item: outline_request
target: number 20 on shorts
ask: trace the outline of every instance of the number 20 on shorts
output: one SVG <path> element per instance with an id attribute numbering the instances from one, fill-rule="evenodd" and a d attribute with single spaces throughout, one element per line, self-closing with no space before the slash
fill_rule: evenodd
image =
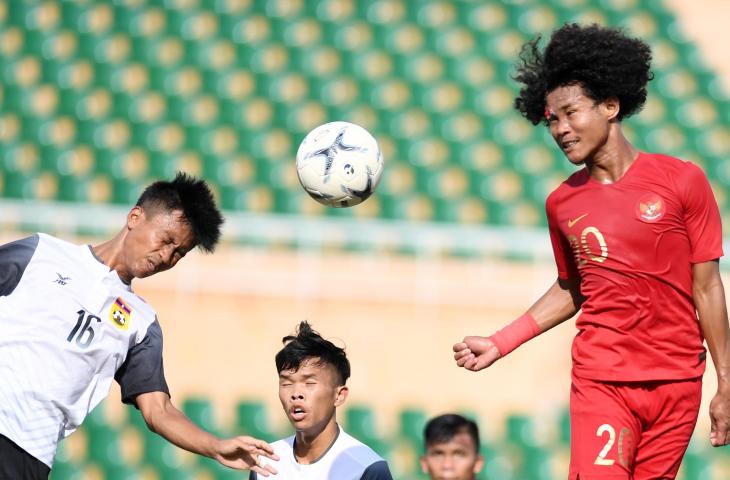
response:
<path id="1" fill-rule="evenodd" d="M 601 437 L 608 437 L 606 442 L 598 454 L 594 462 L 595 465 L 608 466 L 613 465 L 616 461 L 612 458 L 608 458 L 616 442 L 616 430 L 611 424 L 602 424 L 597 428 L 596 436 Z M 631 441 L 631 431 L 625 427 L 619 431 L 617 450 L 617 456 L 619 464 L 625 467 L 629 465 L 629 453 L 626 443 Z"/>

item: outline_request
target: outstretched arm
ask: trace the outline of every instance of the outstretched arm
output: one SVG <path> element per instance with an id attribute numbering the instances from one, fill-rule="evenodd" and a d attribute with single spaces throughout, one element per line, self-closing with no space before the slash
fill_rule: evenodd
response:
<path id="1" fill-rule="evenodd" d="M 547 291 L 543 296 L 532 305 L 525 315 L 500 331 L 508 334 L 512 331 L 517 331 L 518 338 L 509 340 L 518 344 L 530 338 L 536 334 L 540 334 L 550 329 L 574 316 L 580 308 L 583 300 L 579 290 L 579 280 L 567 281 L 558 279 Z M 501 351 L 490 337 L 474 336 L 468 336 L 453 346 L 454 356 L 458 366 L 473 371 L 479 371 L 489 366 L 497 360 L 511 351 Z M 527 325 L 536 330 L 520 335 L 520 330 L 528 329 Z"/>
<path id="2" fill-rule="evenodd" d="M 275 469 L 268 464 L 265 468 L 260 466 L 259 458 L 260 454 L 278 461 L 271 446 L 265 442 L 246 436 L 240 436 L 229 439 L 221 439 L 199 428 L 171 403 L 169 395 L 163 392 L 150 392 L 136 396 L 136 402 L 149 428 L 180 448 L 215 459 L 221 464 L 234 469 L 248 469 L 264 477 L 268 477 L 270 473 L 276 473 Z"/>
<path id="3" fill-rule="evenodd" d="M 718 389 L 710 404 L 711 432 L 710 442 L 714 446 L 720 446 L 730 444 L 730 330 L 723 284 L 719 274 L 719 261 L 710 261 L 693 265 L 693 295 L 700 325 L 713 361 L 717 374 Z"/>

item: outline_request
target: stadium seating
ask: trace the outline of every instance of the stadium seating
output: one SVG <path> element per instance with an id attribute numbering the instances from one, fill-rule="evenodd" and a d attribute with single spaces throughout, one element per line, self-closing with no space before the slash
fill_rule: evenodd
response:
<path id="1" fill-rule="evenodd" d="M 147 429 L 138 411 L 131 408 L 121 421 L 109 421 L 104 413 L 106 403 L 102 403 L 88 418 L 80 430 L 61 443 L 51 476 L 51 480 L 109 479 L 142 479 L 177 480 L 242 478 L 240 473 L 221 467 L 208 459 L 200 459 L 178 449 Z M 479 480 L 548 480 L 566 477 L 569 454 L 569 429 L 566 410 L 556 417 L 554 428 L 537 427 L 537 422 L 543 419 L 517 414 L 507 416 L 502 425 L 493 425 L 469 412 L 462 413 L 479 421 L 482 432 L 482 453 L 487 461 Z M 345 409 L 342 421 L 347 431 L 368 443 L 387 458 L 396 478 L 408 480 L 423 480 L 417 460 L 423 452 L 423 430 L 429 413 L 412 407 L 404 407 L 397 413 L 398 421 L 391 422 L 392 428 L 385 430 L 378 428 L 375 410 L 361 403 Z M 725 449 L 712 449 L 706 439 L 694 438 L 684 460 L 679 480 L 723 480 L 730 465 L 730 456 Z M 270 441 L 290 435 L 291 431 L 273 432 L 263 403 L 253 400 L 242 400 L 236 408 L 236 424 L 218 433 L 255 435 Z M 181 401 L 189 415 L 203 424 L 216 416 L 212 402 L 202 396 Z"/>
<path id="2" fill-rule="evenodd" d="M 150 178 L 168 177 L 179 168 L 204 176 L 214 184 L 225 208 L 252 212 L 375 217 L 421 221 L 533 226 L 545 224 L 542 204 L 547 194 L 571 169 L 540 128 L 533 128 L 511 108 L 516 86 L 509 78 L 519 47 L 528 39 L 570 20 L 626 26 L 649 41 L 654 48 L 656 76 L 646 110 L 626 125 L 634 140 L 643 149 L 673 152 L 701 163 L 712 177 L 723 211 L 727 211 L 728 172 L 723 160 L 730 151 L 728 121 L 730 102 L 694 47 L 682 35 L 660 1 L 550 0 L 507 2 L 453 3 L 433 0 L 408 9 L 404 2 L 244 2 L 84 3 L 52 1 L 41 3 L 6 2 L 0 25 L 3 89 L 0 125 L 2 197 L 127 204 Z M 292 160 L 299 141 L 311 127 L 333 118 L 354 121 L 372 130 L 384 148 L 387 165 L 380 198 L 366 208 L 329 211 L 314 204 L 298 191 Z"/>
<path id="3" fill-rule="evenodd" d="M 525 226 L 544 226 L 543 203 L 548 193 L 572 170 L 541 127 L 534 128 L 511 108 L 517 88 L 510 78 L 518 50 L 525 41 L 571 20 L 625 26 L 652 44 L 656 77 L 644 112 L 626 122 L 626 130 L 640 148 L 677 154 L 702 165 L 710 177 L 724 217 L 730 220 L 730 100 L 691 42 L 684 38 L 661 0 L 541 0 L 460 2 L 429 0 L 413 5 L 402 0 L 362 2 L 351 0 L 294 1 L 176 0 L 152 2 L 82 2 L 55 0 L 28 2 L 0 0 L 0 198 L 129 205 L 151 179 L 169 177 L 181 169 L 209 179 L 225 209 L 266 214 L 294 214 L 304 216 L 356 216 L 423 222 Z M 234 474 L 204 460 L 191 459 L 147 429 L 136 410 L 121 425 L 107 422 L 99 410 L 61 447 L 52 476 L 53 480 L 152 478 L 163 479 L 234 478 Z M 387 167 L 378 193 L 357 209 L 327 209 L 308 199 L 298 185 L 293 160 L 299 142 L 311 127 L 335 119 L 354 121 L 372 131 L 382 147 Z M 504 421 L 504 435 L 484 440 L 483 454 L 488 458 L 483 478 L 506 480 L 564 478 L 569 430 L 565 414 L 556 419 L 556 438 L 537 440 L 530 417 L 515 414 Z M 345 428 L 391 460 L 398 478 L 421 479 L 416 461 L 422 450 L 421 430 L 428 415 L 416 406 L 406 406 L 392 422 L 394 431 L 376 429 L 376 412 L 367 405 L 354 405 L 344 413 Z M 211 431 L 247 433 L 270 441 L 286 434 L 274 428 L 262 403 L 247 398 L 238 403 L 233 426 L 216 425 L 211 399 L 191 398 L 180 405 L 191 417 Z M 730 469 L 730 457 L 696 442 L 687 453 L 681 479 L 721 479 Z"/>

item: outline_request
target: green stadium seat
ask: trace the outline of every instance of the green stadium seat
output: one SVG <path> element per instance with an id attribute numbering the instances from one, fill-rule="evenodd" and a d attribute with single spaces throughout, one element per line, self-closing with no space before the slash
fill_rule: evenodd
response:
<path id="1" fill-rule="evenodd" d="M 537 445 L 534 423 L 530 417 L 518 414 L 510 414 L 506 416 L 505 425 L 505 441 L 518 446 L 521 448 L 533 447 Z"/>
<path id="2" fill-rule="evenodd" d="M 679 128 L 670 124 L 665 124 L 648 133 L 645 139 L 650 150 L 656 152 L 675 152 L 685 147 L 687 143 L 686 134 Z"/>
<path id="3" fill-rule="evenodd" d="M 650 12 L 638 11 L 628 15 L 621 13 L 618 14 L 616 20 L 616 24 L 625 28 L 632 33 L 632 34 L 647 40 L 654 38 L 658 34 L 659 26 L 655 17 Z"/>
<path id="4" fill-rule="evenodd" d="M 701 443 L 707 441 L 693 438 L 683 458 L 681 469 L 683 474 L 682 478 L 685 480 L 696 480 L 714 478 L 712 474 L 712 461 L 710 453 Z"/>
<path id="5" fill-rule="evenodd" d="M 407 408 L 399 411 L 399 437 L 405 440 L 413 447 L 416 452 L 424 452 L 424 429 L 428 418 L 425 412 L 417 408 Z"/>
<path id="6" fill-rule="evenodd" d="M 560 444 L 564 447 L 569 447 L 570 443 L 571 436 L 571 432 L 570 413 L 569 408 L 565 408 L 560 411 L 557 421 L 558 421 L 558 440 Z"/>
<path id="7" fill-rule="evenodd" d="M 588 8 L 578 10 L 569 8 L 561 9 L 559 16 L 561 24 L 566 23 L 593 24 L 593 23 L 601 25 L 608 26 L 611 22 L 607 13 L 599 8 L 588 7 Z"/>
<path id="8" fill-rule="evenodd" d="M 383 208 L 382 210 L 386 218 L 389 218 L 419 222 L 435 220 L 436 210 L 433 199 L 423 194 L 417 193 L 413 193 L 396 198 L 384 195 L 381 199 Z"/>
<path id="9" fill-rule="evenodd" d="M 3 65 L 3 71 L 4 83 L 11 85 L 20 87 L 23 89 L 30 89 L 38 84 L 41 79 L 41 62 L 37 57 L 31 56 L 23 56 L 16 59 L 12 59 Z M 22 90 L 20 94 L 26 94 Z"/>
<path id="10" fill-rule="evenodd" d="M 385 48 L 389 51 L 400 55 L 407 59 L 416 54 L 421 52 L 426 43 L 426 33 L 416 24 L 408 22 L 403 22 L 392 26 L 386 32 L 384 42 Z"/>
<path id="11" fill-rule="evenodd" d="M 358 14 L 357 8 L 357 3 L 353 0 L 324 0 L 316 3 L 308 2 L 303 2 L 307 13 L 314 16 L 320 20 L 334 23 L 347 20 Z"/>
<path id="12" fill-rule="evenodd" d="M 75 463 L 56 458 L 53 467 L 48 480 L 84 480 L 84 476 L 80 465 Z"/>
<path id="13" fill-rule="evenodd" d="M 55 2 L 44 2 L 44 3 L 30 7 L 27 12 L 25 18 L 25 26 L 30 30 L 38 30 L 44 32 L 49 32 L 54 30 L 58 25 L 61 19 L 61 10 L 59 4 Z"/>
<path id="14" fill-rule="evenodd" d="M 148 8 L 144 7 L 135 11 L 129 12 L 128 25 L 130 34 L 139 37 L 150 39 L 154 38 L 164 33 L 167 21 L 166 13 L 164 9 L 160 7 L 155 6 Z"/>
<path id="15" fill-rule="evenodd" d="M 59 66 L 54 80 L 57 82 L 60 87 L 74 92 L 74 94 L 79 94 L 86 91 L 94 85 L 94 81 L 99 79 L 95 75 L 97 70 L 92 63 L 85 59 L 77 59 Z"/>
<path id="16" fill-rule="evenodd" d="M 683 67 L 678 67 L 664 73 L 661 77 L 657 79 L 656 85 L 660 94 L 669 100 L 686 98 L 695 94 L 698 92 L 698 85 L 696 77 L 687 69 Z"/>
<path id="17" fill-rule="evenodd" d="M 310 131 L 317 126 L 330 121 L 333 117 L 329 114 L 327 109 L 319 102 L 315 101 L 305 101 L 299 105 L 291 107 L 289 112 L 286 117 L 286 124 L 293 137 L 302 138 Z"/>
<path id="18" fill-rule="evenodd" d="M 679 60 L 679 56 L 677 50 L 673 44 L 669 42 L 664 38 L 656 37 L 649 41 L 652 49 L 652 67 L 662 72 L 676 66 Z"/>
<path id="19" fill-rule="evenodd" d="M 220 431 L 215 418 L 213 406 L 209 399 L 200 397 L 189 397 L 182 401 L 181 410 L 197 425 L 209 432 L 214 433 L 219 433 Z"/>
<path id="20" fill-rule="evenodd" d="M 77 100 L 74 112 L 79 121 L 79 132 L 80 140 L 88 142 L 94 140 L 94 135 L 99 123 L 105 120 L 111 120 L 110 117 L 115 113 L 113 108 L 115 104 L 114 97 L 109 90 L 98 88 L 87 92 Z"/>
<path id="21" fill-rule="evenodd" d="M 703 96 L 697 96 L 684 102 L 673 112 L 678 124 L 686 128 L 700 130 L 704 130 L 712 125 L 717 123 L 720 118 L 715 104 L 710 98 Z"/>
<path id="22" fill-rule="evenodd" d="M 458 19 L 458 5 L 443 1 L 432 1 L 430 2 L 423 2 L 416 10 L 416 19 L 420 25 L 427 28 L 439 30 L 454 24 Z"/>
<path id="23" fill-rule="evenodd" d="M 270 442 L 276 440 L 277 436 L 270 424 L 266 407 L 263 403 L 255 401 L 240 401 L 236 407 L 236 432 L 242 434 L 249 435 Z"/>
<path id="24" fill-rule="evenodd" d="M 380 438 L 379 432 L 377 431 L 375 413 L 371 408 L 361 405 L 351 405 L 345 410 L 344 421 L 344 427 L 347 432 L 366 443 L 366 440 Z"/>
<path id="25" fill-rule="evenodd" d="M 531 447 L 523 450 L 523 456 L 522 473 L 521 478 L 527 478 L 537 480 L 551 480 L 555 477 L 550 466 L 550 460 L 548 452 L 541 448 Z"/>
<path id="26" fill-rule="evenodd" d="M 459 59 L 474 53 L 479 44 L 477 37 L 468 29 L 462 26 L 454 26 L 444 29 L 439 29 L 435 34 L 434 45 L 436 51 L 452 59 Z"/>
<path id="27" fill-rule="evenodd" d="M 121 445 L 119 438 L 120 431 L 105 424 L 98 425 L 93 423 L 84 425 L 88 435 L 88 460 L 103 466 L 104 470 L 108 472 L 123 468 L 125 465 L 120 453 Z"/>
<path id="28" fill-rule="evenodd" d="M 15 143 L 20 140 L 22 131 L 21 120 L 18 115 L 11 111 L 8 111 L 0 114 L 0 144 L 7 146 Z"/>
<path id="29" fill-rule="evenodd" d="M 503 451 L 487 447 L 482 447 L 481 453 L 485 459 L 485 462 L 481 477 L 476 477 L 480 480 L 497 480 L 522 480 L 523 477 L 518 476 L 512 458 Z"/>
<path id="30" fill-rule="evenodd" d="M 451 166 L 447 166 L 442 168 L 426 169 L 419 170 L 425 178 L 418 183 L 423 183 L 424 187 L 419 190 L 427 192 L 433 198 L 439 200 L 443 199 L 450 200 L 461 199 L 468 193 L 470 185 L 469 179 L 466 173 L 461 169 Z"/>
<path id="31" fill-rule="evenodd" d="M 497 121 L 492 127 L 492 134 L 495 141 L 501 145 L 503 149 L 509 149 L 519 145 L 523 145 L 530 142 L 533 136 L 540 132 L 539 127 L 535 127 L 521 117 L 516 112 L 505 115 L 503 119 Z"/>
<path id="32" fill-rule="evenodd" d="M 534 37 L 537 34 L 543 34 L 547 35 L 560 25 L 558 16 L 553 9 L 544 4 L 533 6 L 524 10 L 518 17 L 516 25 L 520 32 L 530 38 Z"/>

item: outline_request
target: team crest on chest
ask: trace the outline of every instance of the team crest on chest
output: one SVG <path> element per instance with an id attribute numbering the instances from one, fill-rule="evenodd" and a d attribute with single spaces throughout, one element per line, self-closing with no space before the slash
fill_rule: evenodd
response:
<path id="1" fill-rule="evenodd" d="M 666 210 L 666 206 L 664 200 L 659 195 L 652 193 L 647 193 L 640 197 L 636 205 L 635 211 L 638 219 L 644 222 L 652 223 L 657 221 L 663 217 Z"/>
<path id="2" fill-rule="evenodd" d="M 128 330 L 132 312 L 130 307 L 123 301 L 121 297 L 117 297 L 112 306 L 110 312 L 110 321 L 118 328 L 124 330 Z"/>

